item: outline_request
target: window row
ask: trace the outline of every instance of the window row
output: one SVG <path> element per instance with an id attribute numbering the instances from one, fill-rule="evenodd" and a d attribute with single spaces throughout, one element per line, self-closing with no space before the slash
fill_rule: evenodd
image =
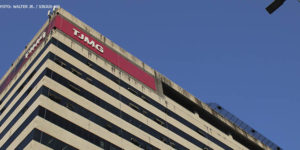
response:
<path id="1" fill-rule="evenodd" d="M 50 148 L 57 150 L 79 150 L 68 144 L 67 144 L 60 140 L 50 135 L 35 128 L 35 129 L 32 130 L 26 137 L 15 149 L 18 150 L 23 150 L 30 142 L 34 140 L 35 141 L 44 145 Z"/>

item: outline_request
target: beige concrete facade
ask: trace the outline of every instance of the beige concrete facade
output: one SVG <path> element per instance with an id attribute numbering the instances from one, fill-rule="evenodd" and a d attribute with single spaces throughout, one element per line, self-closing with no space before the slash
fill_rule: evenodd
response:
<path id="1" fill-rule="evenodd" d="M 6 148 L 9 149 L 14 149 L 18 148 L 34 129 L 38 130 L 75 149 L 104 149 L 97 145 L 55 124 L 40 116 L 36 116 L 26 127 L 21 126 L 37 108 L 42 107 L 68 121 L 86 131 L 109 142 L 119 148 L 131 150 L 138 149 L 145 149 L 145 147 L 137 145 L 133 140 L 127 140 L 74 111 L 52 100 L 48 96 L 40 95 L 30 106 L 26 106 L 41 87 L 46 87 L 63 96 L 75 104 L 102 118 L 117 127 L 146 143 L 158 149 L 175 149 L 176 145 L 174 141 L 187 149 L 204 149 L 196 144 L 203 143 L 207 149 L 221 150 L 223 149 L 246 150 L 253 146 L 262 149 L 271 149 L 214 111 L 207 105 L 196 98 L 176 84 L 135 57 L 69 13 L 62 9 L 57 9 L 52 17 L 53 18 L 58 14 L 88 34 L 104 44 L 155 78 L 156 86 L 156 90 L 151 89 L 122 70 L 93 52 L 86 47 L 59 30 L 52 30 L 44 42 L 41 43 L 29 60 L 0 95 L 1 104 L 0 109 L 4 111 L 0 114 L 0 120 L 7 119 L 0 125 L 0 133 L 4 135 L 0 139 L 0 147 L 3 148 L 10 138 L 14 138 Z M 140 122 L 166 136 L 173 142 L 166 142 L 160 138 L 142 128 L 136 126 L 118 115 L 116 115 L 104 108 L 100 107 L 85 97 L 77 93 L 48 76 L 44 76 L 34 87 L 23 100 L 19 102 L 22 96 L 47 68 L 64 78 L 86 90 L 93 95 L 130 116 L 135 120 Z M 54 38 L 62 43 L 84 58 L 94 63 L 98 66 L 132 87 L 152 100 L 162 106 L 167 110 L 172 112 L 207 134 L 204 135 L 199 133 L 174 117 L 156 107 L 128 89 L 123 87 L 76 58 L 59 47 L 52 43 L 45 49 L 39 57 L 37 56 L 52 38 Z M 46 60 L 35 73 L 29 81 L 26 80 L 43 60 L 50 52 L 56 56 L 76 67 L 75 71 L 79 71 L 102 83 L 131 101 L 132 103 L 128 104 L 113 96 L 92 84 L 85 78 L 79 76 L 50 59 Z M 195 108 L 194 113 L 165 94 L 163 84 L 168 86 L 186 98 L 187 103 L 192 103 Z M 158 123 L 155 119 L 150 118 L 139 110 L 142 110 L 154 114 L 168 124 L 185 133 L 196 141 L 193 141 L 169 128 Z M 198 114 L 203 111 L 227 127 L 234 131 L 233 135 L 224 132 L 218 126 L 214 126 L 209 120 L 203 118 Z M 22 146 L 25 149 L 52 149 L 41 142 L 34 140 L 30 140 L 27 145 Z M 31 45 L 47 26 L 48 20 L 42 28 L 28 45 Z M 16 82 L 31 63 L 32 65 L 19 82 Z M 24 109 L 24 107 L 28 107 L 17 121 L 13 121 Z M 27 50 L 26 48 L 14 64 L 18 63 Z M 233 137 L 235 135 L 250 144 L 241 143 L 237 138 Z M 3 78 L 1 84 L 15 65 L 13 65 Z M 24 128 L 16 137 L 12 136 L 17 132 L 19 128 Z M 213 137 L 215 141 L 219 141 L 219 144 L 206 137 L 206 135 Z M 8 91 L 16 83 L 15 87 L 5 96 Z M 23 88 L 22 85 L 27 81 L 27 83 Z M 13 98 L 12 98 L 15 93 L 19 93 Z M 38 59 L 33 63 L 32 61 L 36 58 Z M 21 86 L 23 90 L 18 90 Z M 14 122 L 11 126 L 10 122 Z M 223 145 L 227 145 L 225 149 Z"/>

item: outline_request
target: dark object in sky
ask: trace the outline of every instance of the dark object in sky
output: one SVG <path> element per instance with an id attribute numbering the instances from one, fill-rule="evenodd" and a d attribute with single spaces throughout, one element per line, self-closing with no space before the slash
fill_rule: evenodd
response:
<path id="1" fill-rule="evenodd" d="M 285 1 L 286 0 L 274 0 L 274 2 L 269 5 L 266 9 L 267 10 L 269 14 L 271 14 L 282 5 Z"/>

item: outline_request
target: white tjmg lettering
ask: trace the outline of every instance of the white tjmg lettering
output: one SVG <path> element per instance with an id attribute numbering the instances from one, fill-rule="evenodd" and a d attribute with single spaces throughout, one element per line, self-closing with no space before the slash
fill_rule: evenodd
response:
<path id="1" fill-rule="evenodd" d="M 29 54 L 33 52 L 35 49 L 40 43 L 40 41 L 46 37 L 46 32 L 43 32 L 39 37 L 37 40 L 26 53 L 25 56 L 25 58 L 28 58 Z"/>
<path id="2" fill-rule="evenodd" d="M 75 37 L 76 36 L 80 33 L 79 31 L 74 28 L 73 29 Z M 82 41 L 84 39 L 84 35 L 82 34 L 77 37 L 80 38 Z"/>
<path id="3" fill-rule="evenodd" d="M 98 44 L 97 43 L 95 48 L 99 51 L 99 52 L 104 53 L 104 50 L 102 46 Z"/>
<path id="4" fill-rule="evenodd" d="M 74 28 L 73 27 L 74 33 L 74 35 L 77 36 L 79 34 L 77 33 L 81 33 L 79 31 Z"/>
<path id="5" fill-rule="evenodd" d="M 93 47 L 95 47 L 95 43 L 92 39 L 92 41 L 89 41 L 89 38 L 85 36 L 84 41 L 85 42 L 92 46 Z"/>
<path id="6" fill-rule="evenodd" d="M 94 43 L 96 42 L 92 40 L 90 41 L 88 37 L 81 33 L 81 35 L 79 31 L 74 28 L 73 29 L 74 33 L 72 33 L 80 39 L 85 41 L 83 42 L 85 42 L 90 45 L 94 48 L 96 48 L 99 52 L 104 53 L 104 49 L 101 45 Z"/>

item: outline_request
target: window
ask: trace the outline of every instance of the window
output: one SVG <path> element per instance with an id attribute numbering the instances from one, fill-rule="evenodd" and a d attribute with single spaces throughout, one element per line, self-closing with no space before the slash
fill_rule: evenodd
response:
<path id="1" fill-rule="evenodd" d="M 87 77 L 86 76 L 86 81 L 92 84 L 93 84 L 93 80 L 91 78 Z"/>
<path id="2" fill-rule="evenodd" d="M 147 111 L 143 110 L 142 112 L 146 117 L 148 113 L 147 112 Z"/>
<path id="3" fill-rule="evenodd" d="M 77 70 L 73 68 L 71 68 L 71 72 L 76 75 L 80 77 L 82 76 L 82 73 L 81 73 Z"/>
<path id="4" fill-rule="evenodd" d="M 130 141 L 134 144 L 140 147 L 141 145 L 135 138 L 131 138 Z"/>
<path id="5" fill-rule="evenodd" d="M 167 144 L 168 143 L 168 139 L 165 137 L 161 137 L 160 140 Z"/>
<path id="6" fill-rule="evenodd" d="M 120 84 L 121 83 L 120 79 L 116 78 L 115 78 L 113 79 L 112 79 L 115 83 Z"/>
<path id="7" fill-rule="evenodd" d="M 68 103 L 67 102 L 66 107 L 72 111 L 74 110 L 73 105 L 70 103 Z"/>
<path id="8" fill-rule="evenodd" d="M 24 114 L 28 108 L 28 105 L 27 105 L 20 111 Z"/>
<path id="9" fill-rule="evenodd" d="M 105 142 L 101 140 L 100 139 L 99 146 L 102 148 L 106 147 L 105 146 Z"/>
<path id="10" fill-rule="evenodd" d="M 90 62 L 87 62 L 87 65 L 92 68 L 93 66 L 94 65 Z"/>
<path id="11" fill-rule="evenodd" d="M 32 88 L 33 87 L 29 87 L 26 92 L 26 96 L 27 95 L 31 92 Z"/>
<path id="12" fill-rule="evenodd" d="M 148 145 L 146 145 L 145 150 L 153 150 L 152 146 Z"/>
<path id="13" fill-rule="evenodd" d="M 174 142 L 170 142 L 170 146 L 174 148 L 175 147 L 175 143 Z"/>
<path id="14" fill-rule="evenodd" d="M 78 94 L 80 94 L 81 90 L 78 88 L 77 87 L 77 86 L 70 84 L 69 85 L 69 89 L 70 89 L 74 92 Z"/>
<path id="15" fill-rule="evenodd" d="M 110 150 L 117 150 L 115 147 L 111 145 L 110 148 Z"/>
<path id="16" fill-rule="evenodd" d="M 49 98 L 58 103 L 61 103 L 61 99 L 56 95 L 52 93 L 50 93 L 49 96 Z"/>
<path id="17" fill-rule="evenodd" d="M 135 90 L 129 87 L 127 89 L 132 93 L 136 95 L 138 95 L 138 92 Z"/>
<path id="18" fill-rule="evenodd" d="M 33 77 L 36 72 L 36 70 L 35 70 L 28 76 L 27 81 L 28 81 Z"/>
<path id="19" fill-rule="evenodd" d="M 52 138 L 47 141 L 47 145 L 49 145 L 55 140 Z"/>
<path id="20" fill-rule="evenodd" d="M 150 100 L 146 97 L 143 95 L 140 97 L 147 102 L 150 103 Z"/>
<path id="21" fill-rule="evenodd" d="M 111 131 L 112 129 L 112 125 L 108 123 L 107 123 L 105 127 L 107 130 Z"/>
<path id="22" fill-rule="evenodd" d="M 64 68 L 66 68 L 66 64 L 62 62 L 62 61 L 57 58 L 54 59 L 55 63 L 56 63 Z"/>
<path id="23" fill-rule="evenodd" d="M 204 137 L 206 137 L 206 136 L 205 132 L 200 129 L 197 129 L 197 133 L 198 133 Z"/>
<path id="24" fill-rule="evenodd" d="M 155 121 L 159 124 L 163 126 L 165 125 L 164 121 L 160 120 L 159 118 L 155 118 L 154 121 Z"/>
<path id="25" fill-rule="evenodd" d="M 4 111 L 5 111 L 6 107 L 3 107 L 0 112 L 1 115 Z"/>
<path id="26" fill-rule="evenodd" d="M 62 148 L 62 150 L 66 150 L 70 147 L 67 145 L 66 145 Z"/>
<path id="27" fill-rule="evenodd" d="M 26 82 L 24 83 L 19 87 L 17 91 L 18 93 L 23 89 L 26 84 Z"/>
<path id="28" fill-rule="evenodd" d="M 137 111 L 141 110 L 140 109 L 139 107 L 132 103 L 129 103 L 129 106 Z"/>

